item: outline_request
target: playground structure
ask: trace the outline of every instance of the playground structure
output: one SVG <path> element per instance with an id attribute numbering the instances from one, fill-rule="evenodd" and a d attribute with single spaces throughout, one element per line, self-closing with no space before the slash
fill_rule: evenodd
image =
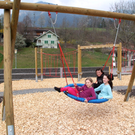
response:
<path id="1" fill-rule="evenodd" d="M 115 45 L 111 44 L 107 44 L 109 45 L 96 45 L 86 46 L 82 46 L 78 45 L 78 79 L 79 81 L 82 77 L 82 73 L 83 75 L 82 71 L 81 56 L 81 50 L 85 49 L 89 49 L 102 48 L 111 48 Z M 121 59 L 122 61 L 121 56 L 122 52 L 121 54 L 122 47 L 122 44 L 120 43 L 118 44 L 116 44 L 115 47 L 117 47 L 117 55 L 118 53 L 117 62 L 118 62 L 117 71 L 118 78 L 121 79 Z"/>
<path id="2" fill-rule="evenodd" d="M 44 53 L 42 48 L 38 48 L 40 49 L 40 51 L 36 51 L 38 50 L 37 46 L 35 49 L 35 78 L 36 82 L 38 82 L 38 78 L 41 77 L 41 81 L 43 81 L 43 78 L 57 78 L 70 77 L 70 74 L 66 66 L 64 69 L 62 63 L 61 59 L 60 54 L 52 54 Z M 76 77 L 78 76 L 78 72 L 79 70 L 77 66 L 77 55 L 78 51 L 72 51 L 64 53 L 66 60 L 67 63 L 73 76 Z M 88 77 L 90 75 L 91 77 L 95 77 L 95 71 L 97 67 L 84 67 L 80 69 L 83 73 L 83 77 Z M 104 72 L 108 74 L 110 70 L 109 67 L 105 67 L 104 70 Z M 80 62 L 81 61 L 78 57 L 78 61 Z M 99 68 L 103 68 L 102 66 Z M 65 74 L 64 72 L 65 69 Z M 65 63 L 64 64 L 65 66 Z"/>
<path id="3" fill-rule="evenodd" d="M 103 17 L 114 18 L 120 19 L 119 18 L 127 20 L 135 21 L 135 16 L 133 15 L 104 11 L 95 10 L 87 9 L 82 8 L 70 7 L 55 5 L 38 4 L 37 2 L 36 4 L 30 3 L 21 3 L 20 0 L 15 0 L 12 2 L 9 1 L 11 0 L 6 0 L 4 1 L 0 1 L 0 8 L 3 9 L 4 9 L 4 92 L 3 107 L 3 111 L 2 116 L 3 114 L 3 120 L 6 119 L 6 128 L 7 134 L 15 134 L 14 117 L 13 103 L 12 86 L 12 66 L 14 55 L 15 43 L 17 27 L 18 22 L 19 10 L 25 10 L 44 11 L 56 12 L 67 13 L 76 14 L 87 15 Z M 133 84 L 135 76 L 135 64 L 132 71 L 131 79 L 130 79 L 126 95 L 124 100 L 125 102 L 131 91 Z M 12 9 L 12 18 L 10 23 L 10 21 L 10 9 Z M 4 113 L 5 111 L 5 115 Z"/>
<path id="4" fill-rule="evenodd" d="M 38 81 L 38 76 L 41 76 L 41 80 L 43 80 L 43 76 L 54 77 L 58 77 L 62 78 L 64 76 L 63 73 L 62 63 L 61 61 L 60 54 L 50 54 L 44 53 L 42 48 L 40 48 L 40 52 L 37 51 L 37 48 L 35 48 L 35 73 L 36 77 L 35 78 L 37 83 Z M 76 71 L 75 66 L 76 68 L 77 51 L 73 51 L 65 53 L 66 59 L 67 57 L 67 62 L 70 67 L 72 67 L 72 73 L 73 75 L 77 74 L 74 72 Z M 38 60 L 37 56 L 38 52 L 40 55 L 40 64 L 41 74 L 38 74 Z M 68 72 L 67 71 L 66 76 L 70 76 Z"/>

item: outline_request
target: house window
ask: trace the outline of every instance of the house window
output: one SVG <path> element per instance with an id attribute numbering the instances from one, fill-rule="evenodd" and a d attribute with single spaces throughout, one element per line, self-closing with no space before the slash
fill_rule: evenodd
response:
<path id="1" fill-rule="evenodd" d="M 43 42 L 46 44 L 48 44 L 48 41 Z"/>
<path id="2" fill-rule="evenodd" d="M 54 41 L 51 41 L 51 44 L 54 44 Z"/>
<path id="3" fill-rule="evenodd" d="M 38 40 L 38 43 L 41 43 L 41 40 Z"/>
<path id="4" fill-rule="evenodd" d="M 48 35 L 48 38 L 51 38 L 51 35 Z"/>

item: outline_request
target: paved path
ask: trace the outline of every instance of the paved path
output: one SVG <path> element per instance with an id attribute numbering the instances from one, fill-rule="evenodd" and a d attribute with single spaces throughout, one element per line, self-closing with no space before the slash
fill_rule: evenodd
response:
<path id="1" fill-rule="evenodd" d="M 43 92 L 50 91 L 54 91 L 54 89 L 52 88 L 42 88 L 38 89 L 33 89 L 19 90 L 13 91 L 13 95 L 25 94 L 34 93 Z M 113 89 L 117 91 L 118 90 L 123 90 L 127 89 L 128 86 L 114 86 L 114 88 Z M 0 96 L 3 96 L 3 92 L 0 92 Z M 135 86 L 133 86 L 133 89 L 135 89 Z"/>

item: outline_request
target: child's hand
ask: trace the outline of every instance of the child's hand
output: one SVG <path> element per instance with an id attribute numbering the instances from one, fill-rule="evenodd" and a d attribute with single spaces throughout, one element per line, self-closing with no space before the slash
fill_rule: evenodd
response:
<path id="1" fill-rule="evenodd" d="M 103 97 L 99 98 L 102 99 L 103 99 Z"/>
<path id="2" fill-rule="evenodd" d="M 84 102 L 88 103 L 87 99 L 85 97 L 85 101 Z"/>
<path id="3" fill-rule="evenodd" d="M 74 82 L 74 86 L 77 86 L 76 82 L 75 84 Z"/>

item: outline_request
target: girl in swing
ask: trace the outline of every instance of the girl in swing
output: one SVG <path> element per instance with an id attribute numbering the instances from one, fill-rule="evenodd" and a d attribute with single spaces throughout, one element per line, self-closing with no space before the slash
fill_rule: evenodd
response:
<path id="1" fill-rule="evenodd" d="M 79 87 L 75 84 L 74 84 L 76 87 L 76 89 L 75 88 L 69 87 L 57 88 L 59 87 L 54 87 L 55 90 L 59 92 L 67 91 L 68 93 L 73 95 L 76 96 L 77 96 L 76 90 L 78 90 L 77 91 L 79 95 L 79 97 L 84 98 L 85 98 L 85 102 L 88 102 L 89 100 L 96 99 L 96 95 L 93 86 L 92 88 L 93 81 L 90 77 L 85 80 L 85 84 L 81 87 Z"/>
<path id="2" fill-rule="evenodd" d="M 102 83 L 99 87 L 95 88 L 95 92 L 101 90 L 101 91 L 98 95 L 96 92 L 96 98 L 99 99 L 104 99 L 102 98 L 108 99 L 112 99 L 113 98 L 112 91 L 113 85 L 111 77 L 112 79 L 112 75 L 111 74 L 109 75 L 104 75 L 103 78 L 103 85 Z"/>

